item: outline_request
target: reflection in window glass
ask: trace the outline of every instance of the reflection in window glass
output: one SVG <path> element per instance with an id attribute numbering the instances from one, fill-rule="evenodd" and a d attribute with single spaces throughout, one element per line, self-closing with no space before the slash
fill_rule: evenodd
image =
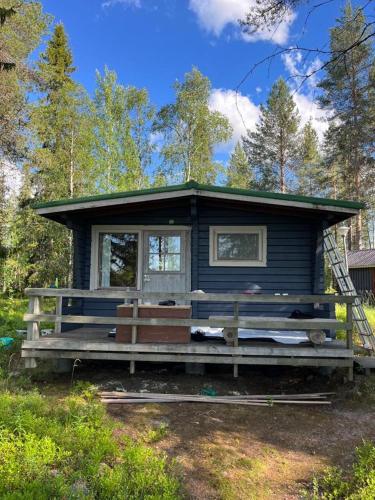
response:
<path id="1" fill-rule="evenodd" d="M 148 270 L 157 272 L 162 271 L 177 272 L 181 271 L 181 236 L 178 235 L 174 236 L 164 236 L 162 235 L 158 236 L 154 235 L 148 237 Z"/>
<path id="2" fill-rule="evenodd" d="M 254 233 L 253 234 L 239 233 L 229 233 L 227 234 L 221 233 L 217 235 L 217 258 L 220 260 L 259 260 L 259 235 Z"/>
<path id="3" fill-rule="evenodd" d="M 137 233 L 101 233 L 99 236 L 99 287 L 129 287 L 136 288 L 137 282 L 138 241 L 138 237 Z"/>

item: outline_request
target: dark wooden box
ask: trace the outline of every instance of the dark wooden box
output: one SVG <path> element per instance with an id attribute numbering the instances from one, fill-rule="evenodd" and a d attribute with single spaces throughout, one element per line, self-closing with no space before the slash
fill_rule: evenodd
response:
<path id="1" fill-rule="evenodd" d="M 137 326 L 137 343 L 190 343 L 190 327 L 176 326 Z M 186 319 L 191 317 L 191 306 L 170 306 L 148 305 L 139 305 L 138 310 L 138 318 L 173 318 Z M 132 327 L 129 325 L 117 325 L 116 330 L 116 342 L 131 342 L 131 333 Z M 133 305 L 121 305 L 117 307 L 117 317 L 133 317 Z"/>

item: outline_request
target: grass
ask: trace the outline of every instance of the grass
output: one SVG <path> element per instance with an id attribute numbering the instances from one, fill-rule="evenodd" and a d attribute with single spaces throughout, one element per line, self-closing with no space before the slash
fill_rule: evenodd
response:
<path id="1" fill-rule="evenodd" d="M 313 500 L 339 500 L 343 499 L 352 500 L 369 500 L 375 498 L 375 447 L 373 443 L 365 441 L 362 445 L 356 448 L 356 457 L 351 469 L 347 474 L 341 468 L 335 467 L 328 468 L 321 476 L 314 479 L 311 490 L 303 492 L 303 497 Z"/>
<path id="2" fill-rule="evenodd" d="M 375 332 L 375 307 L 368 306 L 364 306 L 364 310 L 367 318 L 374 332 Z M 336 316 L 338 320 L 345 322 L 346 320 L 346 304 L 336 304 Z M 346 338 L 346 332 L 343 330 L 337 330 L 337 337 L 342 340 Z M 361 343 L 357 335 L 355 335 L 355 341 L 360 344 Z"/>
<path id="3" fill-rule="evenodd" d="M 149 431 L 146 439 L 132 440 L 128 437 L 118 438 L 124 435 L 124 429 L 115 427 L 114 421 L 107 415 L 104 406 L 99 403 L 91 386 L 83 383 L 78 384 L 69 396 L 62 398 L 41 395 L 34 390 L 25 391 L 20 388 L 32 387 L 31 379 L 21 374 L 11 377 L 15 367 L 13 361 L 19 355 L 20 345 L 24 336 L 15 330 L 26 329 L 22 318 L 28 303 L 21 299 L 0 299 L 0 337 L 11 337 L 15 339 L 10 348 L 0 347 L 0 498 L 5 500 L 88 499 L 130 499 L 174 500 L 180 498 L 180 485 L 174 469 L 168 462 L 166 456 L 152 450 L 147 444 L 162 439 L 169 430 L 164 426 Z M 53 302 L 44 304 L 45 310 L 53 308 Z"/>
<path id="4" fill-rule="evenodd" d="M 104 407 L 97 401 L 93 392 L 86 389 L 79 394 L 72 394 L 61 400 L 50 397 L 44 397 L 35 392 L 12 394 L 8 392 L 0 393 L 0 498 L 9 500 L 25 498 L 39 500 L 71 498 L 99 499 L 180 499 L 180 486 L 165 456 L 152 450 L 140 441 L 135 441 L 128 438 L 115 439 L 114 434 L 115 429 L 113 421 L 106 415 Z"/>

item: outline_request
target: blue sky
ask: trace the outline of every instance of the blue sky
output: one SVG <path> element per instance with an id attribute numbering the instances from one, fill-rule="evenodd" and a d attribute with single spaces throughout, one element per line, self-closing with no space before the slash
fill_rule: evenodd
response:
<path id="1" fill-rule="evenodd" d="M 305 28 L 305 21 L 309 8 L 305 7 L 291 14 L 289 25 L 284 25 L 275 33 L 264 33 L 254 39 L 246 39 L 241 35 L 236 21 L 256 0 L 43 0 L 45 11 L 51 13 L 57 22 L 63 22 L 69 37 L 77 69 L 76 78 L 92 94 L 95 84 L 95 69 L 102 70 L 105 65 L 117 72 L 121 83 L 147 88 L 153 103 L 158 107 L 173 100 L 172 83 L 196 65 L 212 82 L 211 106 L 225 113 L 233 124 L 234 138 L 232 142 L 219 148 L 217 155 L 224 163 L 235 142 L 245 130 L 242 119 L 248 128 L 253 128 L 259 113 L 258 105 L 265 101 L 271 85 L 280 76 L 289 77 L 294 72 L 319 62 L 311 59 L 305 63 L 297 52 L 291 57 L 274 59 L 271 66 L 263 65 L 241 86 L 238 102 L 242 117 L 238 113 L 235 102 L 234 90 L 249 68 L 255 63 L 268 55 L 280 45 L 287 47 L 294 45 L 313 47 L 322 47 L 328 40 L 328 31 L 334 24 L 344 2 L 333 0 L 312 13 Z M 312 80 L 294 94 L 303 122 L 311 116 L 321 136 L 326 126 L 324 121 L 325 115 L 314 103 L 316 95 L 316 80 Z M 290 79 L 291 87 L 296 84 Z"/>

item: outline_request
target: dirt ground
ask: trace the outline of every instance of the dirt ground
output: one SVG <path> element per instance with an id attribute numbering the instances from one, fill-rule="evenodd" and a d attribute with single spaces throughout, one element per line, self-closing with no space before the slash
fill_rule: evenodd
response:
<path id="1" fill-rule="evenodd" d="M 344 384 L 344 372 L 329 378 L 313 370 L 286 368 L 240 368 L 239 379 L 233 379 L 230 369 L 212 368 L 203 375 L 185 375 L 182 366 L 137 365 L 136 375 L 129 376 L 127 364 L 97 365 L 93 363 L 76 368 L 75 380 L 87 380 L 107 390 L 122 388 L 129 391 L 161 392 L 198 394 L 205 388 L 214 389 L 218 395 L 243 394 L 268 394 L 336 391 L 331 407 L 305 406 L 240 407 L 225 405 L 183 403 L 135 405 L 108 405 L 108 413 L 123 424 L 124 432 L 133 437 L 143 439 L 156 449 L 164 451 L 173 462 L 181 475 L 186 499 L 296 499 L 301 497 L 301 491 L 308 486 L 314 476 L 330 465 L 349 466 L 353 459 L 355 447 L 365 439 L 375 440 L 374 408 L 352 399 L 359 385 Z M 60 375 L 55 382 L 67 385 L 69 375 Z"/>

